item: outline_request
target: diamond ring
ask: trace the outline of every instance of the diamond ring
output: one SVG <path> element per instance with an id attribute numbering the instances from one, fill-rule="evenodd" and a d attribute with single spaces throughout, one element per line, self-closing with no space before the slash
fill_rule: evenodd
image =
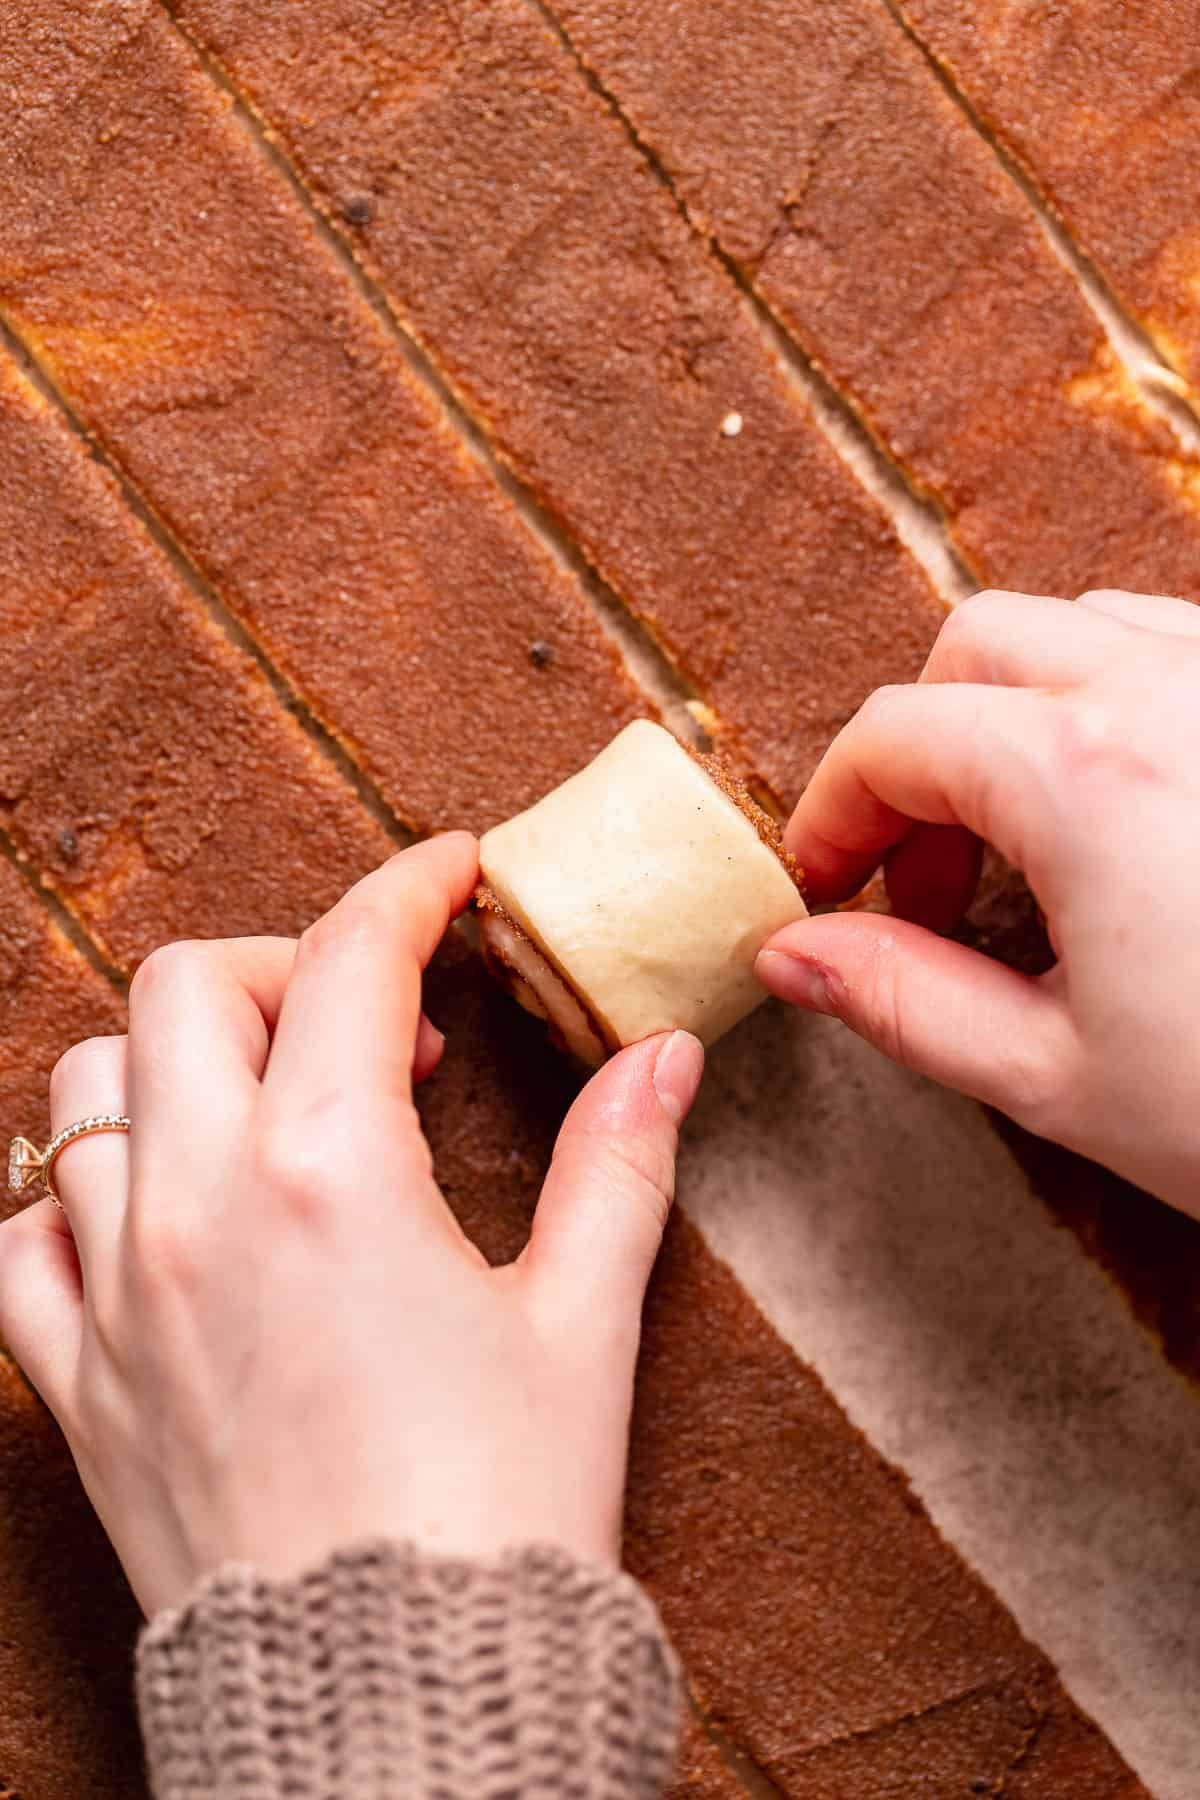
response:
<path id="1" fill-rule="evenodd" d="M 35 1181 L 40 1180 L 49 1198 L 62 1210 L 62 1203 L 52 1183 L 51 1172 L 54 1160 L 66 1145 L 77 1137 L 93 1132 L 113 1130 L 129 1131 L 131 1122 L 128 1116 L 113 1114 L 92 1115 L 66 1126 L 55 1135 L 41 1152 L 26 1138 L 19 1136 L 13 1138 L 10 1145 L 8 1169 L 8 1187 L 17 1194 Z"/>

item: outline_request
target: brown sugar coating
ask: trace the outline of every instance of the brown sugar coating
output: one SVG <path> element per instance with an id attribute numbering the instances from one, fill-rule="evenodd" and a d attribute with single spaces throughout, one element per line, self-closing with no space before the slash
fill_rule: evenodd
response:
<path id="1" fill-rule="evenodd" d="M 754 799 L 742 781 L 718 756 L 702 753 L 685 743 L 681 745 L 705 771 L 725 796 L 731 800 L 754 827 L 760 840 L 780 862 L 803 897 L 804 891 L 804 872 L 784 843 L 782 828 Z"/>
<path id="2" fill-rule="evenodd" d="M 558 782 L 643 707 L 573 578 L 560 570 L 415 382 L 397 348 L 278 176 L 254 149 L 159 7 L 146 0 L 99 8 L 71 0 L 42 0 L 33 16 L 15 0 L 0 0 L 0 190 L 5 226 L 0 261 L 0 309 L 280 667 L 367 769 L 398 814 L 415 827 L 484 826 Z M 529 654 L 536 642 L 554 651 L 540 667 Z"/>
<path id="3" fill-rule="evenodd" d="M 675 1777 L 664 1792 L 663 1800 L 744 1800 L 747 1790 L 724 1762 L 719 1751 L 689 1708 L 683 1720 Z"/>
<path id="4" fill-rule="evenodd" d="M 879 1731 L 875 1757 L 868 1767 L 861 1743 L 837 1741 L 811 1755 L 782 1760 L 778 1779 L 790 1800 L 897 1800 L 926 1793 L 948 1800 L 983 1795 L 1023 1796 L 1027 1800 L 1124 1800 L 1147 1799 L 1146 1789 L 1114 1754 L 1102 1735 L 1073 1705 L 1058 1682 L 1024 1676 L 989 1690 L 951 1698 L 945 1709 L 954 1718 L 954 1729 L 931 1731 L 929 1718 L 903 1718 Z"/>
<path id="5" fill-rule="evenodd" d="M 567 1055 L 574 1054 L 561 1021 L 555 1017 L 547 996 L 560 983 L 581 1015 L 580 1023 L 588 1035 L 588 1046 L 593 1052 L 588 1067 L 595 1067 L 619 1046 L 566 974 L 526 932 L 501 902 L 487 882 L 479 882 L 471 902 L 478 923 L 481 952 L 487 970 L 520 1003 L 523 995 L 544 1010 L 547 1034 L 557 1050 Z M 538 988 L 544 973 L 548 988 L 532 994 L 529 983 L 529 964 L 539 971 Z M 506 947 L 503 939 L 508 933 L 515 939 L 527 968 L 518 968 L 514 962 L 512 945 Z M 494 926 L 504 927 L 502 935 Z"/>
<path id="6" fill-rule="evenodd" d="M 557 10 L 577 47 L 662 162 L 699 228 L 714 235 L 793 334 L 844 391 L 920 489 L 936 497 L 956 544 L 982 583 L 1071 595 L 1101 584 L 1200 597 L 1200 508 L 1184 487 L 1179 445 L 1120 379 L 1098 323 L 1049 248 L 1027 203 L 878 0 L 836 0 L 815 8 L 783 0 L 714 0 L 688 9 L 686 31 L 673 11 L 648 0 L 564 0 Z M 1012 28 L 1050 37 L 1062 28 L 1062 9 L 924 0 L 911 11 L 1011 18 Z M 1097 208 L 1120 209 L 1099 170 L 1125 157 L 1125 136 L 1113 130 L 1105 159 L 1084 162 Z M 1078 107 L 1061 106 L 1057 136 L 1074 137 Z M 1087 96 L 1091 62 L 1078 56 L 1076 94 Z M 1088 10 L 1100 35 L 1113 11 L 1096 1 Z M 1095 106 L 1091 134 L 1109 133 L 1114 122 Z M 1126 43 L 1141 33 L 1140 7 L 1119 36 Z M 1185 188 L 1194 201 L 1199 180 L 1193 154 Z"/>
<path id="7" fill-rule="evenodd" d="M 1147 1789 L 1113 1753 L 1110 1745 L 1090 1719 L 1076 1708 L 1060 1686 L 1055 1686 L 1021 1755 L 1010 1770 L 1006 1786 L 999 1790 L 1006 1800 L 1047 1800 L 1062 1795 L 1067 1800 L 1148 1800 Z"/>
<path id="8" fill-rule="evenodd" d="M 205 43 L 275 129 L 331 217 L 344 229 L 347 206 L 369 195 L 371 216 L 346 235 L 512 465 L 720 713 L 735 753 L 789 803 L 831 737 L 875 684 L 916 674 L 943 615 L 919 570 L 780 376 L 732 281 L 695 237 L 605 104 L 525 0 L 456 0 L 435 9 L 415 0 L 379 6 L 364 0 L 176 0 L 173 10 Z M 737 436 L 721 431 L 733 411 L 743 420 Z"/>
<path id="9" fill-rule="evenodd" d="M 14 1365 L 0 1352 L 0 1610 L 0 1792 L 22 1800 L 134 1800 L 143 1795 L 140 1737 L 132 1704 L 133 1646 L 141 1615 L 100 1525 L 80 1485 L 71 1456 L 48 1411 L 27 1386 Z"/>
<path id="10" fill-rule="evenodd" d="M 989 127 L 1022 163 L 1125 304 L 1150 333 L 1168 362 L 1200 388 L 1200 313 L 1195 300 L 1200 265 L 1200 93 L 1194 74 L 1194 17 L 1171 0 L 1142 0 L 1134 7 L 1113 6 L 1105 0 L 1060 0 L 1052 7 L 1014 7 L 1001 0 L 903 0 L 902 11 Z"/>
<path id="11" fill-rule="evenodd" d="M 682 1214 L 671 1221 L 648 1301 L 632 1444 L 626 1538 L 626 1564 L 651 1588 L 685 1661 L 696 1696 L 720 1729 L 788 1794 L 880 1800 L 907 1745 L 945 1779 L 929 1790 L 949 1800 L 963 1771 L 997 1785 L 1032 1743 L 1047 1744 L 1023 1800 L 1130 1800 L 1145 1793 L 1114 1751 L 1066 1698 L 1048 1665 L 988 1590 L 940 1538 L 905 1481 L 870 1448 L 810 1370 L 797 1360 Z M 427 992 L 431 1016 L 449 1033 L 446 1060 L 419 1098 L 442 1189 L 465 1227 L 493 1262 L 515 1257 L 522 1245 L 572 1081 L 535 1026 L 507 1004 L 463 948 L 449 948 L 435 966 Z M 1071 1787 L 1080 1743 L 1086 1745 L 1092 1787 Z M 1061 1757 L 1046 1739 L 1047 1721 L 1065 1720 Z"/>
<path id="12" fill-rule="evenodd" d="M 1143 1324 L 1155 1334 L 1167 1359 L 1200 1387 L 1200 1221 L 1181 1213 L 1101 1167 L 1024 1131 L 997 1113 L 992 1120 L 1033 1187 L 1059 1221 L 1073 1230 L 1086 1250 L 1118 1286 Z"/>
<path id="13" fill-rule="evenodd" d="M 396 846 L 278 700 L 249 657 L 231 644 L 122 505 L 110 480 L 0 351 L 0 717 L 0 816 L 44 876 L 60 889 L 113 961 L 128 968 L 158 942 L 180 935 L 222 936 L 251 931 L 294 935 Z"/>

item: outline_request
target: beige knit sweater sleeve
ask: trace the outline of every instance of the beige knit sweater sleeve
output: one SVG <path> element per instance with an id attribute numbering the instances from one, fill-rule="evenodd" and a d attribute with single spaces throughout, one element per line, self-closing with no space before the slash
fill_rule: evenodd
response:
<path id="1" fill-rule="evenodd" d="M 340 1550 L 293 1580 L 268 1580 L 248 1566 L 228 1563 L 201 1582 L 183 1608 L 159 1613 L 143 1629 L 137 1649 L 137 1697 L 154 1800 L 501 1800 L 515 1797 L 644 1800 L 658 1794 L 671 1773 L 681 1694 L 678 1669 L 653 1604 L 631 1578 L 550 1547 L 527 1546 L 486 1562 L 430 1556 L 402 1543 L 376 1540 Z"/>

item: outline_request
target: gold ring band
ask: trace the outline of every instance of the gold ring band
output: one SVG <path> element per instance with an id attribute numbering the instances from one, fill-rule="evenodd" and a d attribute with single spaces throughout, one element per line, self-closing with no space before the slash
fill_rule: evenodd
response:
<path id="1" fill-rule="evenodd" d="M 48 1197 L 62 1210 L 62 1203 L 53 1185 L 51 1174 L 53 1163 L 62 1150 L 74 1139 L 89 1133 L 114 1130 L 127 1132 L 132 1122 L 126 1115 L 103 1114 L 90 1116 L 74 1122 L 60 1130 L 40 1152 L 30 1140 L 20 1136 L 13 1138 L 10 1144 L 8 1170 L 8 1186 L 11 1191 L 18 1193 L 35 1181 L 40 1181 Z"/>

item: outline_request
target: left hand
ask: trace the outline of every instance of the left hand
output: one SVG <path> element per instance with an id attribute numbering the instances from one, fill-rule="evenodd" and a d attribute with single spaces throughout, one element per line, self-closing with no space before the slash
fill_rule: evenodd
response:
<path id="1" fill-rule="evenodd" d="M 130 1114 L 131 1133 L 86 1135 L 65 1149 L 54 1170 L 66 1216 L 44 1199 L 0 1227 L 0 1332 L 60 1422 L 88 1492 L 147 1614 L 182 1603 L 199 1577 L 234 1558 L 268 1575 L 294 1575 L 340 1545 L 378 1534 L 408 1539 L 430 1550 L 476 1556 L 538 1539 L 608 1563 L 618 1559 L 628 1429 L 643 1296 L 673 1192 L 676 1133 L 701 1076 L 701 1045 L 683 1033 L 649 1039 L 613 1058 L 580 1095 L 564 1125 L 526 1249 L 513 1265 L 493 1270 L 465 1237 L 438 1190 L 412 1098 L 413 1075 L 436 1060 L 438 1041 L 421 1018 L 421 972 L 478 878 L 475 840 L 455 833 L 399 854 L 368 876 L 300 938 L 183 942 L 152 953 L 132 981 L 128 1037 L 94 1038 L 67 1051 L 51 1077 L 53 1127 L 105 1111 Z"/>

